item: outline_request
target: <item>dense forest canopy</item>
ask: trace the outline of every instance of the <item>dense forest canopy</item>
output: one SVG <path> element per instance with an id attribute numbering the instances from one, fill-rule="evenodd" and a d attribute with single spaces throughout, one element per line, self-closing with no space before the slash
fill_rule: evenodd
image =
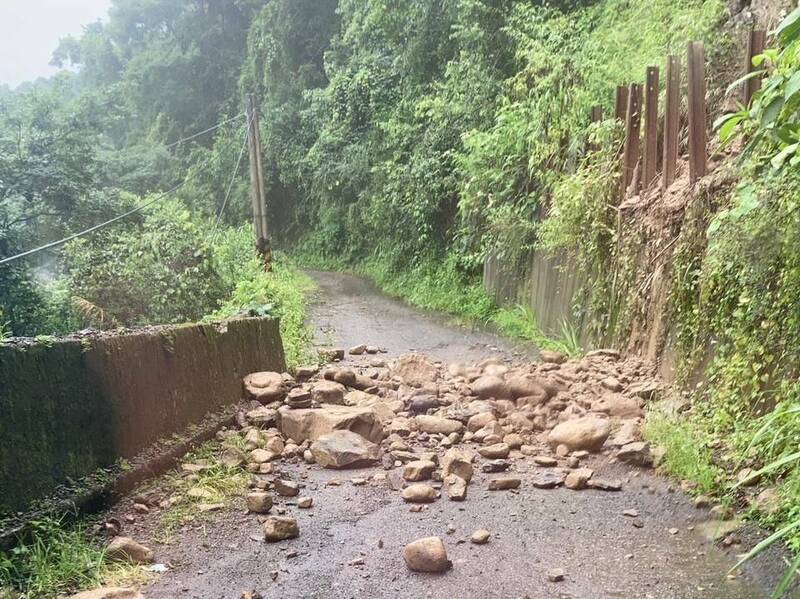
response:
<path id="1" fill-rule="evenodd" d="M 533 219 L 553 188 L 556 169 L 575 162 L 575 150 L 583 145 L 590 103 L 610 104 L 612 86 L 683 43 L 688 35 L 701 37 L 710 32 L 722 13 L 721 0 L 641 3 L 616 0 L 601 2 L 522 2 L 511 0 L 403 0 L 388 7 L 380 0 L 115 0 L 106 20 L 86 25 L 82 36 L 62 39 L 53 56 L 53 64 L 74 67 L 49 80 L 28 84 L 0 96 L 0 224 L 1 254 L 6 256 L 74 232 L 118 213 L 186 179 L 177 197 L 203 228 L 220 208 L 239 152 L 244 94 L 255 92 L 260 101 L 271 216 L 276 241 L 317 259 L 350 262 L 379 259 L 390 270 L 445 260 L 461 276 L 472 276 L 497 238 L 507 239 L 509 251 L 522 252 L 534 242 Z M 158 218 L 140 215 L 92 237 L 3 269 L 2 303 L 8 327 L 17 334 L 60 331 L 79 323 L 59 321 L 75 307 L 43 305 L 54 298 L 75 295 L 107 313 L 107 294 L 87 284 L 88 254 L 100 255 L 127 234 L 156 224 Z M 222 218 L 229 227 L 248 222 L 247 173 L 240 172 Z M 131 258 L 114 253 L 120 262 L 98 285 L 111 289 Z M 213 294 L 194 310 L 178 310 L 172 317 L 199 317 L 221 299 Z M 157 317 L 144 311 L 114 315 L 115 322 L 143 322 Z M 176 146 L 169 145 L 230 118 L 235 119 L 218 130 Z M 64 293 L 36 293 L 56 278 Z"/>

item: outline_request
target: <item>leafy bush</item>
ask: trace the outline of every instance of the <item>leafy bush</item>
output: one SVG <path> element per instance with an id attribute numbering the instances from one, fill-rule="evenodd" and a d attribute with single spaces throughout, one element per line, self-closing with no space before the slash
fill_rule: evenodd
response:
<path id="1" fill-rule="evenodd" d="M 730 89 L 735 89 L 744 81 L 753 77 L 767 77 L 761 88 L 753 96 L 751 105 L 733 113 L 724 115 L 714 124 L 720 131 L 720 137 L 725 143 L 739 133 L 750 139 L 742 157 L 747 158 L 756 150 L 769 158 L 772 168 L 779 171 L 783 166 L 796 167 L 800 164 L 800 7 L 786 17 L 775 32 L 777 45 L 754 58 L 753 63 L 758 69 L 746 77 L 734 83 Z"/>
<path id="2" fill-rule="evenodd" d="M 85 320 L 96 326 L 132 325 L 137 324 L 186 322 L 198 319 L 216 307 L 228 290 L 218 271 L 213 250 L 207 237 L 212 224 L 193 215 L 179 201 L 164 199 L 145 211 L 141 219 L 131 221 L 70 242 L 65 249 L 65 261 L 71 291 Z"/>

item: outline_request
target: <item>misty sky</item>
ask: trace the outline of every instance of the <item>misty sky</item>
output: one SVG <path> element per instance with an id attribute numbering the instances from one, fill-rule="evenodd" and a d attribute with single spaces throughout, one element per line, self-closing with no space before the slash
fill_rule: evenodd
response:
<path id="1" fill-rule="evenodd" d="M 48 66 L 53 50 L 57 47 L 59 38 L 72 34 L 80 34 L 83 25 L 105 16 L 112 0 L 0 0 L 0 85 L 7 84 L 13 87 L 22 82 L 53 74 L 57 70 Z"/>

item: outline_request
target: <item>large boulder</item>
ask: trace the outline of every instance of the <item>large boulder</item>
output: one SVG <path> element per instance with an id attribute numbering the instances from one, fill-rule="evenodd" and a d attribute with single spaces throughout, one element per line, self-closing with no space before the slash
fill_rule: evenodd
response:
<path id="1" fill-rule="evenodd" d="M 351 467 L 356 467 L 376 462 L 380 457 L 380 450 L 379 446 L 367 440 L 361 436 L 349 430 L 337 430 L 321 436 L 312 444 L 310 449 L 316 463 L 324 467 L 337 469 Z"/>
<path id="2" fill-rule="evenodd" d="M 401 356 L 395 361 L 391 368 L 391 372 L 392 376 L 399 377 L 406 384 L 413 387 L 421 387 L 427 383 L 437 380 L 438 376 L 438 368 L 424 355 L 417 353 L 410 353 Z"/>
<path id="3" fill-rule="evenodd" d="M 307 440 L 314 441 L 320 437 L 336 430 L 350 430 L 375 443 L 379 443 L 383 437 L 383 427 L 377 411 L 370 407 L 325 405 L 318 409 L 282 410 L 280 426 L 283 435 L 299 443 Z"/>
<path id="4" fill-rule="evenodd" d="M 559 424 L 551 430 L 548 436 L 548 441 L 551 446 L 565 445 L 572 451 L 580 450 L 599 451 L 610 434 L 611 429 L 610 422 L 606 419 L 599 418 L 594 416 L 585 416 L 575 419 L 566 421 Z"/>
<path id="5" fill-rule="evenodd" d="M 243 380 L 246 398 L 265 404 L 283 400 L 286 392 L 282 374 L 275 372 L 258 372 L 247 375 Z"/>

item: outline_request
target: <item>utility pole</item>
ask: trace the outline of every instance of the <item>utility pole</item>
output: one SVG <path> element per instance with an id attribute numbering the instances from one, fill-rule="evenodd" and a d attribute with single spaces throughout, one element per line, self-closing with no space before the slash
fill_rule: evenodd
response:
<path id="1" fill-rule="evenodd" d="M 268 272 L 272 270 L 272 251 L 267 218 L 266 195 L 260 138 L 258 106 L 254 94 L 248 94 L 246 109 L 248 124 L 248 143 L 250 166 L 251 194 L 253 213 L 254 232 L 256 240 L 256 248 L 264 263 L 265 268 Z"/>

